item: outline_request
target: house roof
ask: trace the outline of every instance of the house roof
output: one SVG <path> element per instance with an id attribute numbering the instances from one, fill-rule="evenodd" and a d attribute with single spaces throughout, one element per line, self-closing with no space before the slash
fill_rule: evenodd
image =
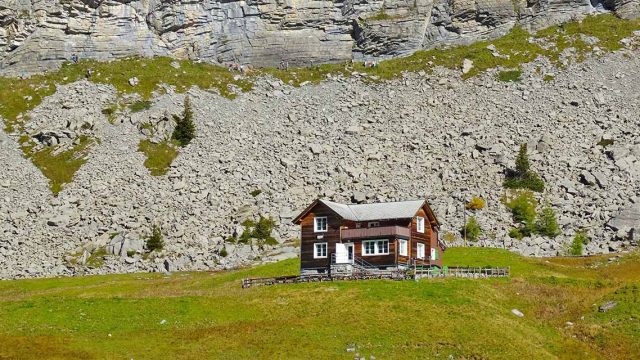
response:
<path id="1" fill-rule="evenodd" d="M 322 203 L 329 207 L 346 220 L 361 221 L 412 218 L 424 204 L 425 200 L 419 200 L 381 203 L 363 204 L 352 204 L 346 205 L 333 202 L 326 200 L 318 200 Z"/>
<path id="2" fill-rule="evenodd" d="M 342 204 L 323 199 L 319 199 L 314 202 L 293 221 L 296 223 L 308 212 L 319 203 L 324 204 L 344 219 L 354 221 L 368 221 L 411 218 L 415 216 L 419 209 L 426 205 L 426 207 L 437 223 L 435 216 L 428 205 L 425 200 L 418 200 L 391 202 L 364 204 Z"/>

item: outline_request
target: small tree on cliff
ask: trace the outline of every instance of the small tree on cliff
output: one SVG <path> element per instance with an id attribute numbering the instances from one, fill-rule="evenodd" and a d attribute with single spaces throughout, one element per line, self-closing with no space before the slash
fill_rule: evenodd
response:
<path id="1" fill-rule="evenodd" d="M 174 119 L 176 123 L 176 125 L 173 132 L 172 137 L 181 147 L 184 147 L 190 143 L 194 139 L 196 134 L 196 130 L 195 125 L 193 121 L 193 113 L 190 102 L 190 98 L 187 96 L 184 103 L 184 111 L 182 117 L 174 115 Z"/>

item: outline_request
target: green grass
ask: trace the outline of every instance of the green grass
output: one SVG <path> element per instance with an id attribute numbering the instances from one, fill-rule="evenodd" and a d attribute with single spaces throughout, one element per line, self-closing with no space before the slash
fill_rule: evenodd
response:
<path id="1" fill-rule="evenodd" d="M 31 145 L 24 145 L 23 148 L 27 157 L 32 161 L 49 180 L 51 192 L 56 195 L 62 190 L 64 185 L 72 182 L 75 174 L 86 161 L 90 147 L 95 141 L 85 136 L 81 136 L 78 144 L 65 151 L 59 152 L 59 146 L 48 147 L 33 153 Z"/>
<path id="2" fill-rule="evenodd" d="M 170 141 L 166 141 L 156 144 L 153 143 L 148 140 L 142 140 L 139 145 L 139 151 L 144 153 L 147 158 L 144 164 L 150 171 L 152 176 L 158 176 L 165 175 L 174 159 L 178 156 L 179 153 L 177 144 Z"/>
<path id="3" fill-rule="evenodd" d="M 508 71 L 500 71 L 497 76 L 499 81 L 508 82 L 519 82 L 521 79 L 522 71 L 518 70 L 510 70 Z"/>
<path id="4" fill-rule="evenodd" d="M 143 101 L 138 101 L 130 105 L 129 108 L 130 109 L 132 113 L 134 113 L 150 109 L 152 104 L 152 102 L 148 100 L 141 100 Z"/>
<path id="5" fill-rule="evenodd" d="M 619 263 L 606 265 L 606 257 L 528 259 L 497 249 L 451 248 L 444 254 L 447 265 L 477 265 L 511 266 L 513 277 L 506 279 L 445 279 L 413 281 L 393 281 L 329 282 L 240 289 L 240 279 L 247 277 L 285 275 L 298 273 L 299 261 L 295 259 L 249 269 L 218 273 L 137 274 L 0 282 L 0 358 L 127 358 L 232 359 L 255 358 L 320 359 L 352 359 L 355 355 L 345 350 L 351 344 L 355 344 L 357 352 L 366 357 L 414 359 L 532 359 L 627 359 L 640 357 L 639 298 L 640 258 L 637 254 L 625 256 Z M 597 306 L 609 300 L 618 301 L 618 306 L 606 313 L 598 313 Z M 520 319 L 509 312 L 515 307 L 526 316 Z M 567 320 L 575 323 L 573 327 L 566 327 Z"/>

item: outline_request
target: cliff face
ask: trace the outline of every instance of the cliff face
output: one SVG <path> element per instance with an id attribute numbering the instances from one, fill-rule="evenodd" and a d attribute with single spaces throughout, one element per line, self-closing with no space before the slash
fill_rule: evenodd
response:
<path id="1" fill-rule="evenodd" d="M 594 6 L 614 11 L 619 16 L 629 18 L 640 16 L 640 0 L 606 0 L 592 5 L 589 0 L 351 0 L 328 1 L 308 0 L 253 0 L 247 1 L 225 0 L 0 0 L 0 72 L 7 73 L 33 72 L 53 67 L 75 54 L 82 58 L 105 60 L 135 55 L 147 56 L 162 55 L 203 60 L 211 62 L 251 64 L 257 66 L 274 66 L 283 61 L 296 65 L 343 61 L 363 56 L 390 56 L 407 54 L 416 50 L 445 44 L 466 43 L 501 35 L 517 24 L 534 29 L 565 21 L 594 11 Z"/>

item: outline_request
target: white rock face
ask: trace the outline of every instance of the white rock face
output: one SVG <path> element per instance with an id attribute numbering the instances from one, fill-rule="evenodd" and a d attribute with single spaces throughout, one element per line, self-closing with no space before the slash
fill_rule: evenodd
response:
<path id="1" fill-rule="evenodd" d="M 595 11 L 588 1 L 557 0 L 551 1 L 526 1 L 498 0 L 481 1 L 455 0 L 365 0 L 341 1 L 311 0 L 285 1 L 266 0 L 254 1 L 188 0 L 175 1 L 153 0 L 3 0 L 0 4 L 0 73 L 18 74 L 35 72 L 55 67 L 75 54 L 81 59 L 108 60 L 131 56 L 171 56 L 211 62 L 250 64 L 255 66 L 300 65 L 344 61 L 365 56 L 389 56 L 404 55 L 423 48 L 432 48 L 439 45 L 467 43 L 503 35 L 516 25 L 535 29 L 571 20 Z M 607 7 L 624 18 L 640 17 L 640 0 L 614 0 L 605 2 Z"/>
<path id="2" fill-rule="evenodd" d="M 0 278 L 30 277 L 112 272 L 223 269 L 253 262 L 258 257 L 266 261 L 295 256 L 297 250 L 224 243 L 223 239 L 242 232 L 241 221 L 261 215 L 272 216 L 278 223 L 274 236 L 282 241 L 299 236 L 299 228 L 289 222 L 317 196 L 344 202 L 355 200 L 368 202 L 428 198 L 442 224 L 441 234 L 450 233 L 457 239 L 447 245 L 459 245 L 463 201 L 477 195 L 487 200 L 487 207 L 475 214 L 484 232 L 476 246 L 501 246 L 526 255 L 546 256 L 563 254 L 575 231 L 586 228 L 593 241 L 584 248 L 586 253 L 607 253 L 636 247 L 638 239 L 627 226 L 623 232 L 606 224 L 640 200 L 640 114 L 637 106 L 640 92 L 640 58 L 638 51 L 626 50 L 565 69 L 548 83 L 533 71 L 539 66 L 543 74 L 555 70 L 543 61 L 528 65 L 521 83 L 499 83 L 492 74 L 462 82 L 458 72 L 439 70 L 433 75 L 407 74 L 404 78 L 382 83 L 364 83 L 356 78 L 333 78 L 319 85 L 294 88 L 261 79 L 254 90 L 232 101 L 198 89 L 190 90 L 198 136 L 179 155 L 166 176 L 153 177 L 143 165 L 145 158 L 137 149 L 143 135 L 140 123 L 162 124 L 182 110 L 184 95 L 170 92 L 154 99 L 151 109 L 125 116 L 112 125 L 100 111 L 115 99 L 115 88 L 84 81 L 59 87 L 57 92 L 28 114 L 33 135 L 45 128 L 57 134 L 68 126 L 68 119 L 91 118 L 94 126 L 84 131 L 101 140 L 91 148 L 87 162 L 57 198 L 50 194 L 46 178 L 21 153 L 14 137 L 0 132 L 0 265 Z M 551 239 L 540 237 L 511 240 L 507 234 L 512 225 L 511 215 L 502 203 L 504 171 L 512 166 L 520 143 L 527 142 L 532 166 L 546 182 L 546 192 L 541 197 L 555 209 L 564 235 Z M 165 251 L 147 261 L 139 256 L 143 239 L 154 223 L 160 225 L 165 235 Z M 69 265 L 68 255 L 89 253 L 104 246 L 111 254 L 103 268 L 90 270 Z M 597 144 L 605 137 L 615 142 L 605 147 Z M 163 132 L 170 132 L 171 124 L 159 125 Z"/>

